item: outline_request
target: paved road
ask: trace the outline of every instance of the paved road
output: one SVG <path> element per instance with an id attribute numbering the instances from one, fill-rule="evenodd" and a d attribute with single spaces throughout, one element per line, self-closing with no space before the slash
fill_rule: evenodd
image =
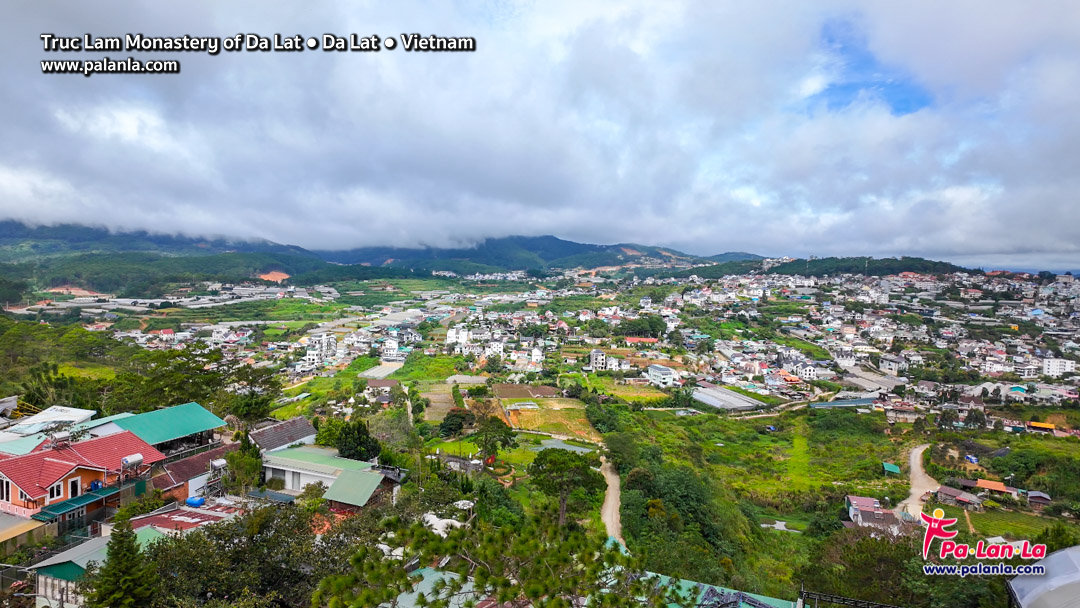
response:
<path id="1" fill-rule="evenodd" d="M 923 503 L 922 497 L 925 493 L 934 491 L 940 486 L 939 482 L 930 477 L 925 471 L 922 465 L 922 457 L 929 444 L 923 444 L 914 448 L 909 455 L 910 483 L 910 490 L 909 497 L 898 505 L 898 509 L 906 511 L 917 518 L 922 511 Z"/>
<path id="2" fill-rule="evenodd" d="M 621 498 L 620 477 L 611 463 L 603 459 L 600 470 L 607 482 L 607 489 L 603 502 L 601 514 L 608 536 L 614 538 L 625 548 L 626 544 L 622 536 L 620 506 Z"/>

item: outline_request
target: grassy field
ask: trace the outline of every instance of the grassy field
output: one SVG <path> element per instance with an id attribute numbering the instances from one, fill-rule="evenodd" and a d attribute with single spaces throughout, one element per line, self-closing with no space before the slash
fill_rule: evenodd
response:
<path id="1" fill-rule="evenodd" d="M 263 320 L 318 321 L 334 319 L 343 316 L 344 310 L 348 305 L 339 301 L 325 304 L 313 303 L 305 299 L 283 298 L 278 300 L 266 300 L 233 304 L 197 309 L 174 308 L 165 310 L 167 320 L 182 322 L 205 322 Z"/>
<path id="2" fill-rule="evenodd" d="M 545 408 L 541 405 L 543 409 L 535 410 L 518 410 L 509 412 L 513 426 L 524 429 L 542 431 L 598 443 L 602 441 L 601 437 L 587 420 L 583 408 L 573 408 L 553 409 Z M 548 400 L 535 400 L 539 402 Z"/>
<path id="3" fill-rule="evenodd" d="M 886 436 L 879 430 L 885 426 L 883 413 L 859 416 L 853 412 L 808 412 L 801 410 L 772 418 L 740 420 L 708 415 L 679 417 L 668 411 L 645 411 L 634 414 L 636 427 L 633 431 L 641 441 L 661 446 L 665 460 L 703 470 L 740 494 L 760 500 L 762 505 L 771 504 L 777 497 L 824 488 L 829 490 L 843 486 L 864 490 L 868 493 L 890 491 L 907 496 L 907 479 L 883 479 L 880 461 L 899 462 L 906 444 L 902 439 Z M 773 425 L 777 430 L 771 433 L 764 428 Z"/>
<path id="4" fill-rule="evenodd" d="M 74 363 L 66 362 L 59 365 L 58 370 L 60 374 L 78 377 L 103 380 L 109 380 L 115 377 L 115 370 L 107 366 L 91 363 Z"/>
<path id="5" fill-rule="evenodd" d="M 426 356 L 421 353 L 417 353 L 409 356 L 403 366 L 391 374 L 389 378 L 405 381 L 416 380 L 424 381 L 437 380 L 444 380 L 456 373 L 455 364 L 463 359 L 459 357 L 455 357 L 439 355 L 435 356 Z"/>
<path id="6" fill-rule="evenodd" d="M 624 399 L 628 402 L 651 403 L 660 401 L 667 398 L 667 394 L 651 385 L 632 385 L 618 383 L 616 379 L 611 377 L 590 374 L 584 376 L 585 386 L 616 397 Z"/>
<path id="7" fill-rule="evenodd" d="M 805 428 L 798 424 L 792 432 L 792 445 L 787 462 L 787 472 L 792 486 L 799 488 L 808 486 L 810 482 L 810 451 Z"/>
<path id="8" fill-rule="evenodd" d="M 1047 527 L 1060 520 L 1017 511 L 1008 512 L 993 510 L 987 510 L 983 512 L 969 512 L 968 515 L 977 535 L 981 537 L 1002 536 L 1010 540 L 1032 539 Z M 933 509 L 940 507 L 944 509 L 947 517 L 954 517 L 959 520 L 954 529 L 966 530 L 967 526 L 964 516 L 964 509 L 948 505 L 933 505 Z M 1075 527 L 1074 523 L 1068 524 Z"/>
<path id="9" fill-rule="evenodd" d="M 500 452 L 499 459 L 513 465 L 516 471 L 515 477 L 523 475 L 526 467 L 534 461 L 538 453 L 539 442 L 550 438 L 541 435 L 526 433 L 516 433 L 518 446 L 512 450 Z M 450 441 L 436 441 L 427 446 L 432 450 L 438 448 L 443 453 L 465 457 L 480 452 L 478 448 L 469 436 L 462 439 Z"/>

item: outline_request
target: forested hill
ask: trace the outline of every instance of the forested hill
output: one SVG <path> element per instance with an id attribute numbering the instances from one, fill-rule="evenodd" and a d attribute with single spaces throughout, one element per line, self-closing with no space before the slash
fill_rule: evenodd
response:
<path id="1" fill-rule="evenodd" d="M 106 229 L 73 224 L 63 224 L 51 226 L 30 226 L 14 221 L 0 221 L 0 262 L 11 262 L 37 260 L 42 258 L 83 253 L 154 252 L 171 255 L 204 255 L 229 252 L 248 253 L 270 253 L 315 258 L 315 254 L 299 247 L 279 244 L 264 240 L 236 240 L 196 238 L 179 235 L 152 234 L 144 231 L 124 232 L 112 232 Z"/>
<path id="2" fill-rule="evenodd" d="M 0 263 L 36 262 L 44 259 L 84 254 L 151 253 L 172 256 L 200 256 L 229 253 L 268 254 L 328 262 L 335 264 L 357 264 L 422 270 L 447 270 L 463 273 L 537 269 L 591 268 L 657 261 L 699 263 L 711 259 L 687 254 L 674 249 L 636 244 L 601 245 L 575 242 L 552 236 L 513 236 L 486 239 L 471 247 L 437 248 L 366 247 L 347 250 L 328 250 L 310 251 L 300 247 L 263 240 L 244 240 L 211 239 L 137 232 L 111 232 L 105 229 L 71 224 L 48 226 L 29 226 L 13 221 L 0 221 Z M 728 252 L 714 257 L 716 261 L 737 260 L 759 260 L 761 256 L 740 252 Z"/>
<path id="3" fill-rule="evenodd" d="M 894 275 L 903 272 L 912 272 L 924 274 L 947 274 L 957 272 L 982 273 L 982 271 L 965 268 L 947 262 L 930 260 L 918 257 L 880 258 L 862 257 L 828 257 L 808 260 L 799 259 L 770 268 L 767 272 L 771 274 L 797 274 L 808 276 L 834 275 L 847 273 L 874 276 Z"/>
<path id="4" fill-rule="evenodd" d="M 452 270 L 458 272 L 486 272 L 502 270 L 523 270 L 534 269 L 615 266 L 641 261 L 646 258 L 690 262 L 703 259 L 671 249 L 633 244 L 602 245 L 579 243 L 548 235 L 535 237 L 519 236 L 486 239 L 474 247 L 450 249 L 436 248 L 410 249 L 405 248 L 371 247 L 340 251 L 316 251 L 319 256 L 329 261 L 348 264 L 388 265 L 431 270 Z"/>
<path id="5" fill-rule="evenodd" d="M 982 271 L 965 268 L 947 262 L 930 260 L 917 257 L 883 258 L 857 257 L 828 257 L 830 258 L 798 259 L 763 270 L 761 262 L 748 260 L 738 261 L 728 261 L 708 266 L 700 267 L 668 274 L 679 277 L 686 277 L 693 275 L 709 279 L 719 278 L 728 275 L 755 272 L 763 272 L 769 274 L 781 274 L 811 276 L 819 276 L 845 274 L 864 274 L 870 276 L 881 276 L 897 274 L 903 272 L 914 272 L 924 274 L 946 274 L 957 272 L 982 273 Z"/>
<path id="6" fill-rule="evenodd" d="M 132 297 L 159 297 L 166 284 L 204 280 L 227 282 L 249 281 L 261 274 L 277 271 L 290 275 L 292 283 L 302 285 L 336 281 L 381 278 L 407 278 L 415 276 L 430 276 L 425 272 L 415 272 L 403 268 L 336 265 L 311 257 L 272 253 L 229 253 L 195 256 L 170 256 L 146 252 L 92 253 L 44 258 L 39 261 L 0 265 L 0 301 L 17 301 L 19 293 L 31 286 L 41 289 L 69 285 L 87 288 L 100 292 Z"/>

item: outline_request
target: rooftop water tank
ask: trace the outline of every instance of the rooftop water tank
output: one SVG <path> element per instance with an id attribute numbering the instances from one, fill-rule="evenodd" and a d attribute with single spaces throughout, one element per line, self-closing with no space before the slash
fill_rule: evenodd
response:
<path id="1" fill-rule="evenodd" d="M 185 502 L 186 505 L 192 507 L 202 507 L 206 501 L 205 497 L 189 497 Z"/>

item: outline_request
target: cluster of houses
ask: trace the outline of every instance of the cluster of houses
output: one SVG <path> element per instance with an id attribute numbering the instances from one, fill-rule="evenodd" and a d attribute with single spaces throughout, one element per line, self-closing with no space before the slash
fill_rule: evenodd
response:
<path id="1" fill-rule="evenodd" d="M 249 436 L 263 456 L 263 478 L 278 490 L 257 492 L 247 497 L 228 496 L 222 482 L 229 464 L 225 456 L 239 448 L 226 428 L 226 422 L 195 402 L 139 413 L 124 413 L 95 419 L 95 411 L 55 405 L 28 416 L 0 419 L 0 551 L 7 555 L 20 546 L 55 537 L 90 540 L 34 565 L 40 593 L 55 601 L 76 602 L 76 584 L 90 561 L 100 561 L 110 527 L 107 523 L 119 508 L 157 490 L 170 506 L 132 521 L 139 539 L 145 543 L 166 533 L 178 533 L 235 515 L 250 498 L 291 503 L 309 484 L 320 483 L 327 488 L 324 497 L 332 511 L 343 513 L 361 509 L 377 494 L 391 491 L 405 478 L 404 470 L 341 458 L 334 449 L 314 445 L 316 430 L 304 416 L 284 421 L 267 420 L 255 425 Z M 0 413 L 12 416 L 14 409 L 6 398 Z"/>

